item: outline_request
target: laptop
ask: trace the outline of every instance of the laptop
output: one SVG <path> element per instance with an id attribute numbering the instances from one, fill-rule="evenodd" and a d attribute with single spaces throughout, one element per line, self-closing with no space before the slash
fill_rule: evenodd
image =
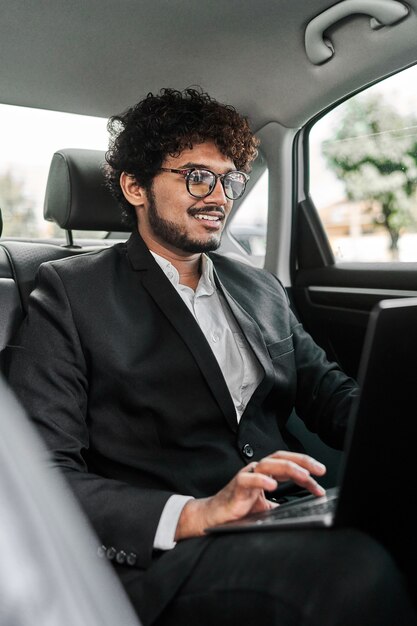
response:
<path id="1" fill-rule="evenodd" d="M 361 392 L 352 407 L 337 487 L 329 488 L 323 498 L 310 495 L 289 502 L 269 511 L 249 515 L 244 518 L 206 529 L 207 533 L 241 532 L 279 529 L 353 527 L 362 529 L 395 548 L 401 541 L 397 536 L 398 530 L 409 534 L 415 521 L 409 506 L 416 504 L 417 480 L 417 297 L 381 300 L 371 311 L 359 366 L 358 381 Z"/>

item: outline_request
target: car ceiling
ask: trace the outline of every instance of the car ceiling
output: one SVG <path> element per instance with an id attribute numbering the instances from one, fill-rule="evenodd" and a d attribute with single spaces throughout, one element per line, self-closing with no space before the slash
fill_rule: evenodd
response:
<path id="1" fill-rule="evenodd" d="M 407 0 L 412 10 L 407 19 L 394 26 L 375 31 L 371 30 L 368 16 L 358 15 L 340 22 L 329 31 L 336 52 L 330 62 L 318 66 L 312 64 L 307 57 L 304 45 L 304 33 L 308 21 L 336 2 L 325 0 L 149 0 L 39 0 L 35 3 L 24 0 L 1 1 L 0 42 L 0 102 L 106 117 L 122 111 L 150 91 L 158 91 L 162 86 L 180 88 L 199 84 L 219 100 L 233 104 L 250 116 L 255 130 L 272 120 L 285 126 L 295 129 L 318 111 L 377 78 L 417 61 L 417 0 Z"/>

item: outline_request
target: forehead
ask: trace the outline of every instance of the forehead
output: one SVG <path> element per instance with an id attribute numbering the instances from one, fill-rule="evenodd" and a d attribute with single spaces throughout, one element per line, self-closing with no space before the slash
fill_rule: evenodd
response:
<path id="1" fill-rule="evenodd" d="M 212 142 L 205 142 L 194 145 L 191 149 L 184 149 L 177 157 L 167 156 L 163 163 L 164 167 L 180 168 L 190 166 L 203 166 L 213 170 L 219 173 L 229 171 L 236 168 L 232 160 L 221 153 L 217 146 Z"/>

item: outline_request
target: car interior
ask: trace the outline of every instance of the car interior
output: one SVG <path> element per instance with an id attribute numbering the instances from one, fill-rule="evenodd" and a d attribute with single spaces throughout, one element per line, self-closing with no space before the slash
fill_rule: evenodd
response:
<path id="1" fill-rule="evenodd" d="M 81 0 L 34 3 L 18 0 L 2 5 L 0 84 L 1 135 L 12 139 L 0 146 L 0 205 L 3 226 L 0 241 L 0 348 L 4 347 L 16 331 L 27 310 L 27 303 L 40 263 L 109 246 L 128 237 L 117 206 L 104 184 L 106 119 L 166 86 L 179 89 L 198 85 L 218 100 L 231 105 L 247 116 L 260 142 L 260 152 L 252 170 L 246 196 L 236 201 L 223 236 L 220 252 L 274 273 L 283 283 L 295 313 L 320 346 L 351 376 L 356 377 L 368 318 L 375 304 L 382 299 L 417 296 L 417 134 L 415 65 L 417 61 L 417 0 L 275 0 L 239 1 L 145 0 L 114 2 L 107 0 Z M 55 142 L 61 141 L 45 114 L 69 114 L 91 126 L 99 119 L 104 137 L 99 149 L 93 140 L 90 147 L 67 136 L 49 152 L 46 182 L 40 192 L 29 191 L 32 179 L 39 185 L 36 155 L 55 133 Z M 328 465 L 324 486 L 335 484 L 341 454 L 325 446 L 293 415 L 287 428 L 301 438 L 307 451 Z M 20 118 L 8 117 L 16 111 L 35 112 L 30 128 L 38 133 L 33 140 Z M 9 181 L 18 186 L 24 201 L 13 204 Z M 29 203 L 38 229 L 29 227 Z"/>
<path id="2" fill-rule="evenodd" d="M 2 554 L 0 577 L 1 624 L 82 626 L 87 623 L 92 626 L 110 626 L 119 623 L 129 626 L 139 626 L 138 619 L 125 597 L 123 589 L 111 568 L 94 558 L 96 543 L 95 536 L 82 512 L 59 476 L 49 471 L 44 462 L 47 453 L 41 439 L 33 429 L 21 407 L 3 381 L 0 381 L 1 398 L 0 415 L 1 428 L 0 449 L 0 496 L 3 504 L 0 525 L 0 543 Z M 20 464 L 16 459 L 25 459 Z"/>

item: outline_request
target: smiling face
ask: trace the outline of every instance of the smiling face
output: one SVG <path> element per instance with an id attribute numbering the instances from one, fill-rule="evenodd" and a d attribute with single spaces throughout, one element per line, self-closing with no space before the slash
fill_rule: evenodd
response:
<path id="1" fill-rule="evenodd" d="M 212 193 L 204 198 L 195 198 L 187 190 L 184 174 L 163 171 L 156 174 L 150 190 L 137 187 L 139 195 L 135 202 L 128 198 L 131 203 L 136 207 L 139 231 L 150 249 L 155 249 L 155 245 L 182 256 L 192 253 L 208 252 L 218 248 L 225 223 L 234 202 L 226 197 L 220 180 L 218 180 Z M 195 167 L 208 169 L 218 174 L 223 174 L 236 169 L 233 162 L 222 154 L 213 142 L 204 142 L 182 152 L 179 156 L 166 158 L 162 165 L 164 168 L 183 169 Z"/>

